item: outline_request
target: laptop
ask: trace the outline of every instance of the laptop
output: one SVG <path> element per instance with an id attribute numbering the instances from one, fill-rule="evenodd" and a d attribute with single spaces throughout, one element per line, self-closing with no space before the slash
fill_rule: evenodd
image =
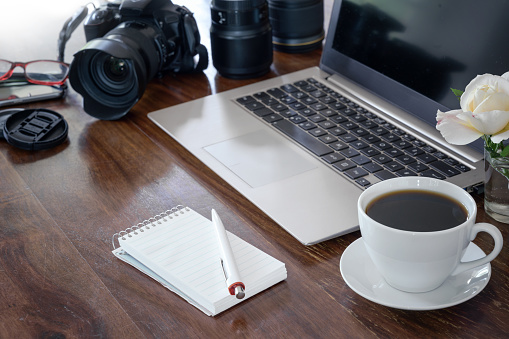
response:
<path id="1" fill-rule="evenodd" d="M 418 0 L 345 0 L 334 1 L 328 33 L 319 66 L 266 80 L 150 113 L 150 119 L 303 244 L 311 245 L 358 230 L 357 199 L 365 188 L 392 177 L 408 175 L 430 176 L 449 181 L 470 190 L 484 182 L 483 149 L 479 142 L 464 146 L 456 146 L 446 143 L 435 128 L 437 108 L 443 111 L 460 107 L 450 88 L 463 89 L 476 75 L 485 73 L 502 74 L 509 69 L 509 53 L 503 34 L 509 5 L 498 2 Z M 476 13 L 476 24 L 464 19 L 462 13 Z"/>

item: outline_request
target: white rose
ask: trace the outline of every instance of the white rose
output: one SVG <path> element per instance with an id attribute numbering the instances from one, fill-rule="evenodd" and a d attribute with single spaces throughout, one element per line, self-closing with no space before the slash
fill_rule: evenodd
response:
<path id="1" fill-rule="evenodd" d="M 491 136 L 491 140 L 496 143 L 509 138 L 509 71 L 501 76 L 497 76 L 489 74 L 479 75 L 470 82 L 465 89 L 460 101 L 461 109 L 445 112 L 437 111 L 437 128 L 448 143 L 462 145 L 467 144 L 475 140 L 483 135 Z"/>

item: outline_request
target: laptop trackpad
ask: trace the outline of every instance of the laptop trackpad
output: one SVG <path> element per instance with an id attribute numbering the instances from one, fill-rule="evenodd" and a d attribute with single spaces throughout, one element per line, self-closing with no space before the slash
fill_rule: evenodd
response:
<path id="1" fill-rule="evenodd" d="M 311 160 L 299 154 L 288 145 L 266 131 L 258 131 L 210 145 L 204 147 L 204 149 L 248 184 L 252 187 L 258 187 L 290 177 L 310 170 L 316 168 L 316 164 Z"/>

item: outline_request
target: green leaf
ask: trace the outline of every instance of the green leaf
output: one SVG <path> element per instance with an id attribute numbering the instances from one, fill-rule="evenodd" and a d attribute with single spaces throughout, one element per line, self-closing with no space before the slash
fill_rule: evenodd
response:
<path id="1" fill-rule="evenodd" d="M 505 149 L 504 147 L 500 154 L 501 157 L 505 157 L 509 156 L 509 145 L 507 145 L 506 147 L 505 145 Z"/>
<path id="2" fill-rule="evenodd" d="M 451 89 L 454 94 L 458 99 L 459 100 L 461 99 L 461 95 L 465 92 L 464 91 L 456 89 L 451 88 Z"/>

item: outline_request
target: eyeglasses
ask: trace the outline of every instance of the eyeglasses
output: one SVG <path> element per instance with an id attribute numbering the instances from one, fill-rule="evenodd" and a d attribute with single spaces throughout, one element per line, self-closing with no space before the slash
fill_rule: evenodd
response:
<path id="1" fill-rule="evenodd" d="M 63 85 L 67 79 L 69 70 L 69 64 L 62 62 L 47 60 L 41 60 L 31 61 L 26 63 L 9 61 L 0 59 L 0 82 L 9 79 L 13 75 L 15 67 L 22 67 L 24 71 L 23 75 L 28 82 L 40 85 L 48 85 L 52 86 L 57 85 Z"/>

